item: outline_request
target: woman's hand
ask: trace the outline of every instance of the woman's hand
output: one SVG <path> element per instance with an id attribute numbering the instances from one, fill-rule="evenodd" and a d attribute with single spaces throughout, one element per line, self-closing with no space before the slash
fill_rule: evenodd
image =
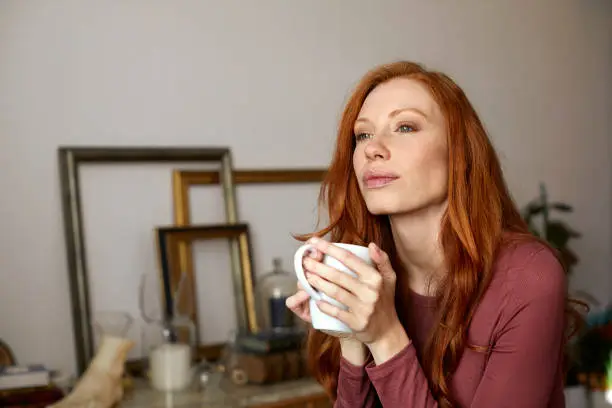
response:
<path id="1" fill-rule="evenodd" d="M 375 266 L 370 265 L 349 251 L 331 244 L 321 238 L 314 238 L 309 241 L 318 251 L 336 259 L 358 276 L 354 277 L 321 263 L 320 259 L 305 257 L 304 262 L 305 267 L 310 273 L 306 275 L 309 282 L 315 288 L 348 307 L 348 311 L 324 301 L 316 302 L 322 312 L 337 318 L 353 330 L 355 338 L 367 345 L 377 364 L 390 358 L 410 343 L 395 310 L 395 291 L 396 275 L 390 263 L 389 256 L 372 242 L 369 246 L 369 254 Z"/>
<path id="2" fill-rule="evenodd" d="M 297 292 L 286 299 L 286 306 L 301 319 L 311 324 L 310 308 L 309 303 L 310 296 L 298 281 L 297 286 Z M 319 262 L 323 259 L 323 254 L 319 251 L 315 250 L 307 251 L 307 256 L 304 257 L 304 261 L 308 258 L 313 259 Z M 306 276 L 308 276 L 309 272 L 303 260 L 302 264 Z"/>
<path id="3" fill-rule="evenodd" d="M 303 289 L 302 285 L 298 282 L 297 287 L 297 292 L 293 295 L 287 298 L 286 305 L 291 311 L 304 321 L 311 323 L 310 308 L 309 303 L 310 295 Z M 366 351 L 363 343 L 352 337 L 344 337 L 339 339 L 341 347 L 341 352 L 344 358 L 354 365 L 364 365 L 366 358 Z M 308 258 L 312 259 L 318 262 L 322 261 L 324 256 L 322 252 L 316 250 L 308 251 Z M 305 276 L 309 276 L 312 272 L 308 269 L 303 261 Z"/>
<path id="4" fill-rule="evenodd" d="M 297 292 L 291 296 L 286 299 L 286 306 L 296 315 L 301 319 L 306 322 L 311 323 L 310 309 L 309 302 L 310 295 L 305 291 L 298 281 L 297 288 Z"/>

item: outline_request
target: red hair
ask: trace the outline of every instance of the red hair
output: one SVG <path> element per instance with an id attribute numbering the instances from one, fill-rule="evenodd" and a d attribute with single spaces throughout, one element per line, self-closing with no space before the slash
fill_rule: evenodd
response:
<path id="1" fill-rule="evenodd" d="M 414 62 L 401 61 L 380 66 L 368 72 L 356 86 L 345 107 L 339 125 L 335 152 L 331 164 L 321 187 L 320 200 L 327 203 L 330 224 L 320 231 L 298 237 L 303 241 L 314 235 L 321 236 L 328 234 L 331 241 L 366 245 L 373 241 L 388 253 L 397 274 L 396 305 L 398 315 L 404 326 L 408 292 L 408 279 L 397 257 L 388 217 L 369 213 L 360 192 L 353 168 L 352 158 L 355 145 L 353 127 L 364 100 L 375 87 L 394 78 L 403 77 L 415 80 L 426 86 L 446 118 L 448 133 L 448 206 L 442 220 L 440 237 L 445 259 L 447 273 L 436 294 L 439 314 L 425 348 L 423 366 L 432 394 L 443 407 L 453 407 L 453 399 L 450 393 L 450 377 L 455 369 L 464 348 L 467 331 L 474 312 L 492 277 L 492 267 L 501 244 L 508 237 L 534 239 L 508 191 L 496 153 L 475 110 L 462 90 L 446 74 L 429 71 Z M 325 388 L 331 398 L 335 401 L 340 358 L 340 348 L 338 339 L 312 329 L 308 335 L 307 350 L 310 368 L 314 376 Z"/>

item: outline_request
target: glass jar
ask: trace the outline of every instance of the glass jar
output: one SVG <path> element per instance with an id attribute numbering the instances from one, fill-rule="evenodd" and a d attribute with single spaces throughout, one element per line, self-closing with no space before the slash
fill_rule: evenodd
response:
<path id="1" fill-rule="evenodd" d="M 121 311 L 115 311 L 110 310 L 106 311 L 101 311 L 95 312 L 93 324 L 96 343 L 96 349 L 104 336 L 119 337 L 123 338 L 128 337 L 128 333 L 132 326 L 134 319 L 129 313 Z"/>
<path id="2" fill-rule="evenodd" d="M 261 277 L 256 286 L 256 296 L 258 315 L 259 329 L 262 331 L 272 331 L 290 329 L 295 328 L 295 322 L 294 315 L 286 306 L 285 302 L 287 298 L 295 293 L 297 285 L 297 279 L 294 274 L 290 274 L 283 269 L 281 258 L 273 258 L 273 270 L 267 273 Z"/>

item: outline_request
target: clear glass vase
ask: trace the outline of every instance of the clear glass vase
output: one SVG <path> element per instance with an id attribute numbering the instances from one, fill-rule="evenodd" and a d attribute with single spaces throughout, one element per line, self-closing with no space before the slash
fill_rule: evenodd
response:
<path id="1" fill-rule="evenodd" d="M 99 344 L 103 336 L 126 337 L 133 324 L 133 318 L 129 313 L 121 311 L 99 311 L 94 313 L 94 320 L 93 325 L 96 339 L 98 344 Z"/>
<path id="2" fill-rule="evenodd" d="M 146 362 L 154 349 L 168 343 L 180 343 L 187 344 L 193 353 L 197 345 L 196 326 L 192 319 L 177 307 L 181 301 L 188 296 L 188 288 L 184 276 L 180 279 L 173 297 L 172 315 L 168 316 L 164 309 L 161 294 L 162 288 L 158 276 L 154 274 L 144 274 L 141 279 L 140 292 L 140 307 L 143 326 L 141 331 L 142 353 Z"/>

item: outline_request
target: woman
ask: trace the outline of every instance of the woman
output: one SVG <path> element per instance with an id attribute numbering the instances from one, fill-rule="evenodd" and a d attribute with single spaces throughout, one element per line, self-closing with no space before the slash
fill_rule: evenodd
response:
<path id="1" fill-rule="evenodd" d="M 499 161 L 475 111 L 461 89 L 444 74 L 428 71 L 416 63 L 398 62 L 375 68 L 360 81 L 346 106 L 339 127 L 336 150 L 321 192 L 328 202 L 330 226 L 307 237 L 318 249 L 303 261 L 310 284 L 349 307 L 347 312 L 323 302 L 318 304 L 323 312 L 339 318 L 355 332 L 348 338 L 336 338 L 314 330 L 309 334 L 308 355 L 314 375 L 325 387 L 338 407 L 496 407 L 564 407 L 563 380 L 563 351 L 565 343 L 567 291 L 564 271 L 553 250 L 530 234 L 505 185 Z M 371 267 L 320 237 L 329 234 L 331 241 L 367 245 L 376 267 Z M 287 300 L 287 307 L 309 323 L 308 296 L 299 286 L 297 293 Z M 359 276 L 352 278 L 320 263 L 323 253 L 336 257 Z"/>

